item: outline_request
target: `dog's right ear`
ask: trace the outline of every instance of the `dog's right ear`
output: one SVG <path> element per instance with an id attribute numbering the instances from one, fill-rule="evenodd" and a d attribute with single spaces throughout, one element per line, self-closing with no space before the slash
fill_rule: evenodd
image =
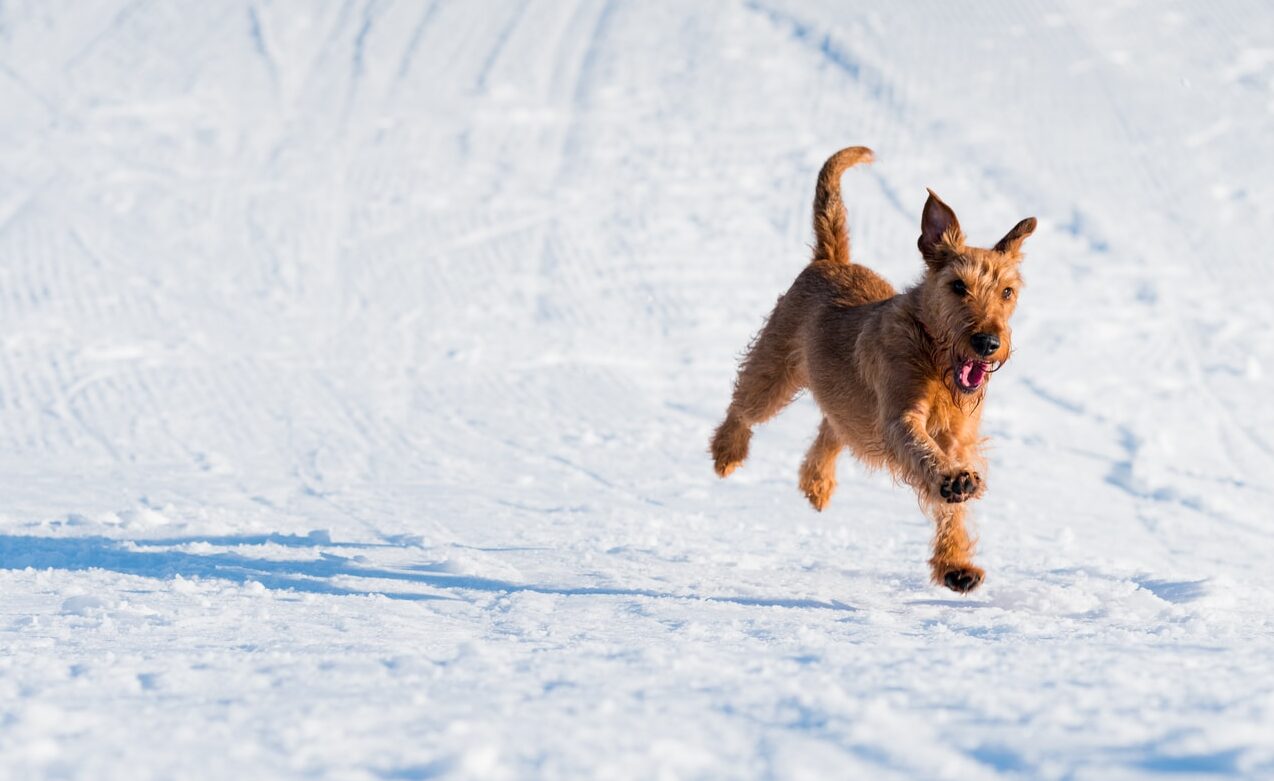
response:
<path id="1" fill-rule="evenodd" d="M 951 256 L 959 253 L 964 245 L 964 237 L 954 211 L 929 188 L 929 196 L 925 204 L 922 216 L 921 233 L 918 243 L 919 250 L 928 264 L 935 267 L 940 265 Z"/>

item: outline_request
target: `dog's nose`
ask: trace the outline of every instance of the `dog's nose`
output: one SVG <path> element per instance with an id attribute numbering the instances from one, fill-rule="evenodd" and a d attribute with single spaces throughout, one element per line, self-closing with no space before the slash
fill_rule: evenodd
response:
<path id="1" fill-rule="evenodd" d="M 980 356 L 985 357 L 990 355 L 999 349 L 1000 345 L 1000 340 L 996 335 L 987 333 L 976 333 L 971 337 L 970 341 L 973 348 Z"/>

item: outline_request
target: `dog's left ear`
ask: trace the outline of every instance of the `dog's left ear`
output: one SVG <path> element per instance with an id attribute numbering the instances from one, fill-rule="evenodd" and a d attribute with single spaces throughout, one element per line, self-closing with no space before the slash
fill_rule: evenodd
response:
<path id="1" fill-rule="evenodd" d="M 1009 254 L 1017 254 L 1023 241 L 1035 231 L 1037 222 L 1034 216 L 1021 221 L 1013 228 L 995 245 L 994 249 L 999 252 Z"/>
<path id="2" fill-rule="evenodd" d="M 918 243 L 919 250 L 926 261 L 933 267 L 937 267 L 952 254 L 960 251 L 964 244 L 964 236 L 954 211 L 929 188 L 922 216 L 921 233 Z"/>

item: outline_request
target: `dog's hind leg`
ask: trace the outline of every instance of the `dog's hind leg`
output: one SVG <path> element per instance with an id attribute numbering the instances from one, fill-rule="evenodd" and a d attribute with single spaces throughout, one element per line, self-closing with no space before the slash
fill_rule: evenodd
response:
<path id="1" fill-rule="evenodd" d="M 726 477 L 746 459 L 752 427 L 771 418 L 788 405 L 805 383 L 799 360 L 790 347 L 794 334 L 783 310 L 784 301 L 780 300 L 773 315 L 754 342 L 743 361 L 735 383 L 732 399 L 725 418 L 715 431 L 710 447 L 717 476 Z"/>
<path id="2" fill-rule="evenodd" d="M 935 584 L 942 585 L 956 592 L 965 593 L 974 590 L 983 582 L 984 571 L 970 562 L 974 546 L 965 526 L 965 507 L 958 504 L 931 505 L 930 509 L 937 526 L 933 543 L 933 556 L 930 561 L 932 579 Z"/>
<path id="3" fill-rule="evenodd" d="M 835 468 L 837 459 L 845 444 L 835 431 L 830 421 L 825 416 L 821 422 L 817 436 L 808 450 L 800 470 L 799 487 L 815 509 L 821 511 L 828 504 L 836 486 Z"/>

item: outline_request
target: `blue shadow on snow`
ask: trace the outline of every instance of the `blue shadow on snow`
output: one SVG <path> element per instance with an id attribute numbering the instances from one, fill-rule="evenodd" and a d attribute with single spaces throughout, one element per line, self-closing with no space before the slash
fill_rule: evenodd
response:
<path id="1" fill-rule="evenodd" d="M 774 607 L 852 611 L 856 608 L 838 601 L 740 596 L 704 596 L 668 593 L 651 590 L 605 587 L 555 587 L 433 571 L 437 565 L 424 564 L 404 569 L 388 569 L 365 566 L 349 558 L 324 552 L 319 559 L 281 560 L 248 556 L 234 552 L 197 553 L 173 550 L 149 550 L 145 548 L 205 542 L 222 546 L 272 544 L 290 547 L 396 547 L 391 545 L 334 543 L 325 532 L 316 532 L 306 535 L 257 535 L 124 540 L 99 536 L 57 537 L 0 534 L 0 569 L 38 569 L 81 570 L 98 569 L 151 578 L 215 578 L 239 583 L 258 582 L 267 588 L 331 595 L 382 595 L 393 599 L 426 600 L 457 598 L 438 594 L 385 591 L 373 588 L 356 589 L 334 584 L 332 578 L 361 578 L 411 583 L 448 591 L 472 591 L 502 593 L 527 592 L 566 596 L 621 596 L 721 602 L 753 607 Z"/>

